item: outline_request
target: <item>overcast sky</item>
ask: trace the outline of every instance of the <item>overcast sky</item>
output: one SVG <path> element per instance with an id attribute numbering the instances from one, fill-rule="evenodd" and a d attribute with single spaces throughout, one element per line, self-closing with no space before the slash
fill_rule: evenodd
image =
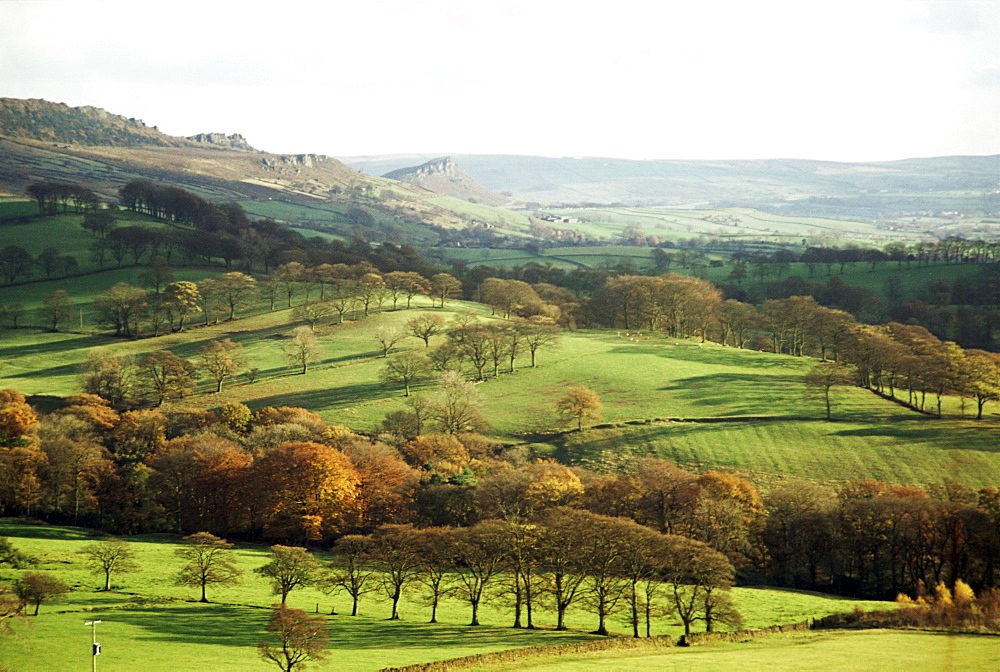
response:
<path id="1" fill-rule="evenodd" d="M 1000 153 L 1000 5 L 999 1 L 691 0 L 468 0 L 276 2 L 65 0 L 0 0 L 0 96 L 90 105 L 143 120 L 174 136 L 208 132 L 242 133 L 257 148 L 280 153 L 322 153 L 335 156 L 405 153 L 487 153 L 677 159 L 803 158 L 854 161 L 942 155 Z"/>

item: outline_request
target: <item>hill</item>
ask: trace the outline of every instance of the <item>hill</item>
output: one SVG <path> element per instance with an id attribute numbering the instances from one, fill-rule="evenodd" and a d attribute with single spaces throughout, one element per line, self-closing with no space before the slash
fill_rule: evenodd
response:
<path id="1" fill-rule="evenodd" d="M 413 185 L 367 176 L 328 156 L 313 154 L 275 154 L 257 151 L 239 134 L 208 133 L 186 138 L 169 136 L 142 122 L 92 107 L 72 108 L 58 102 L 2 98 L 0 108 L 0 193 L 22 195 L 29 184 L 41 181 L 83 184 L 105 199 L 113 201 L 120 186 L 140 177 L 187 190 L 211 201 L 240 201 L 249 213 L 257 215 L 253 202 L 266 206 L 276 202 L 326 211 L 315 218 L 328 230 L 331 223 L 345 225 L 340 233 L 347 235 L 347 224 L 353 225 L 350 234 L 372 239 L 344 214 L 351 206 L 368 210 L 375 222 L 422 228 L 425 236 L 436 227 L 465 228 L 476 218 L 435 199 L 436 194 Z M 481 204 L 475 208 L 496 220 L 502 217 Z M 296 217 L 284 223 L 302 224 Z"/>
<path id="2" fill-rule="evenodd" d="M 790 159 L 715 161 L 639 160 L 587 157 L 548 157 L 513 155 L 469 155 L 454 155 L 463 169 L 489 190 L 512 193 L 517 199 L 544 204 L 577 203 L 680 206 L 685 205 L 741 205 L 751 207 L 779 207 L 791 212 L 842 216 L 894 212 L 902 210 L 985 209 L 996 212 L 1000 202 L 996 194 L 1000 180 L 1000 156 L 938 157 L 887 162 L 847 163 Z M 342 157 L 344 164 L 371 174 L 381 174 L 428 157 L 417 155 Z"/>
<path id="3" fill-rule="evenodd" d="M 410 183 L 441 195 L 457 197 L 473 203 L 497 206 L 504 206 L 509 199 L 486 189 L 460 168 L 456 164 L 451 157 L 440 157 L 427 162 L 419 166 L 395 170 L 385 174 L 384 178 Z"/>

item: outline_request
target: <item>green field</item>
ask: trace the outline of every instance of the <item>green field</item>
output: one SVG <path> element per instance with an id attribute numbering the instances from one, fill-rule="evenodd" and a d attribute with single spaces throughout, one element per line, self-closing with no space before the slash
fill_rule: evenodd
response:
<path id="1" fill-rule="evenodd" d="M 514 664 L 478 667 L 485 672 L 529 671 L 534 672 L 559 672 L 596 671 L 606 672 L 706 670 L 711 672 L 737 670 L 801 670 L 851 672 L 862 669 L 883 672 L 902 670 L 948 670 L 991 671 L 1000 668 L 1000 637 L 957 634 L 874 630 L 870 631 L 805 632 L 777 635 L 741 643 L 723 643 L 671 649 L 656 653 L 623 650 L 608 654 L 565 654 L 557 658 L 523 659 Z"/>
<path id="2" fill-rule="evenodd" d="M 825 422 L 822 402 L 805 399 L 802 377 L 815 360 L 669 339 L 658 335 L 633 338 L 613 331 L 566 331 L 559 348 L 539 351 L 537 368 L 532 369 L 526 355 L 519 359 L 517 373 L 503 373 L 478 385 L 491 426 L 487 433 L 509 443 L 531 443 L 542 453 L 600 470 L 613 469 L 634 456 L 657 455 L 697 470 L 724 468 L 741 472 L 764 484 L 790 475 L 833 483 L 855 478 L 876 478 L 896 483 L 937 484 L 946 476 L 978 488 L 1000 482 L 1000 405 L 989 403 L 983 421 L 963 420 L 957 399 L 945 398 L 945 419 L 929 418 L 855 387 L 838 390 L 833 399 L 833 422 Z M 326 422 L 365 431 L 375 430 L 388 412 L 406 408 L 401 388 L 384 384 L 379 377 L 385 362 L 374 336 L 381 325 L 405 329 L 405 322 L 430 306 L 418 302 L 412 310 L 390 311 L 338 325 L 323 323 L 319 328 L 321 360 L 302 376 L 281 356 L 280 340 L 290 329 L 290 310 L 281 310 L 149 339 L 126 341 L 83 334 L 54 334 L 25 329 L 6 333 L 0 348 L 0 385 L 29 394 L 64 395 L 79 392 L 77 370 L 91 348 L 112 347 L 125 354 L 166 348 L 189 360 L 209 341 L 228 337 L 242 344 L 250 366 L 260 369 L 260 377 L 252 384 L 233 378 L 219 395 L 212 393 L 214 383 L 203 379 L 197 394 L 174 404 L 210 408 L 235 400 L 256 409 L 266 406 L 298 406 L 318 412 Z M 613 426 L 563 434 L 554 413 L 556 400 L 575 384 L 596 390 L 604 406 L 602 423 Z M 477 310 L 488 320 L 484 306 L 454 302 L 439 312 L 450 318 L 459 310 Z M 412 337 L 402 340 L 389 356 L 424 345 Z M 416 394 L 433 394 L 432 382 L 416 385 Z"/>
<path id="3" fill-rule="evenodd" d="M 101 619 L 97 634 L 103 648 L 99 663 L 101 669 L 192 670 L 268 670 L 253 647 L 267 635 L 263 629 L 273 599 L 267 581 L 250 570 L 267 562 L 265 546 L 238 545 L 237 562 L 245 570 L 243 585 L 209 589 L 210 604 L 196 603 L 197 590 L 173 585 L 171 576 L 182 563 L 173 555 L 180 538 L 166 534 L 129 537 L 142 570 L 113 577 L 113 591 L 99 591 L 100 579 L 88 571 L 77 552 L 93 538 L 80 528 L 27 525 L 8 519 L 0 521 L 0 536 L 7 536 L 17 548 L 42 560 L 32 571 L 51 571 L 75 588 L 62 600 L 42 604 L 40 615 L 16 624 L 17 637 L 0 638 L 0 661 L 13 671 L 86 669 L 91 632 L 83 621 Z M 589 633 L 595 619 L 581 607 L 568 610 L 569 632 L 552 631 L 553 614 L 539 609 L 537 631 L 509 629 L 510 609 L 493 602 L 480 612 L 484 626 L 468 628 L 468 607 L 452 598 L 443 603 L 437 624 L 426 624 L 429 612 L 413 589 L 401 607 L 402 621 L 386 621 L 390 604 L 376 593 L 362 598 L 360 616 L 330 615 L 330 659 L 310 669 L 363 671 L 528 646 L 543 646 L 598 639 Z M 803 592 L 744 588 L 732 591 L 748 627 L 761 627 L 851 610 L 858 603 L 867 609 L 886 608 L 886 603 L 862 602 Z M 349 601 L 343 594 L 331 597 L 310 588 L 295 590 L 289 595 L 288 606 L 314 612 L 349 611 Z M 669 617 L 654 623 L 654 634 L 679 635 L 683 630 Z M 0 569 L 0 581 L 14 579 L 26 570 Z M 628 625 L 621 619 L 612 622 L 614 634 L 627 635 Z"/>

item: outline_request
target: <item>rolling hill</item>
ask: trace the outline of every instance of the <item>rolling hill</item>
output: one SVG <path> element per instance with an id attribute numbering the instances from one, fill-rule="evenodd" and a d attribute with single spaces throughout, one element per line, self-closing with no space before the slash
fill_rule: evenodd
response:
<path id="1" fill-rule="evenodd" d="M 856 216 L 911 210 L 987 210 L 995 212 L 1000 208 L 1000 156 L 942 157 L 871 163 L 844 163 L 787 159 L 726 161 L 630 160 L 609 158 L 478 155 L 454 155 L 454 160 L 471 176 L 491 191 L 512 193 L 519 200 L 544 204 L 571 203 L 622 203 L 632 205 L 781 207 L 793 213 Z M 370 174 L 380 174 L 430 158 L 425 155 L 393 155 L 387 156 L 341 157 L 345 164 Z"/>
<path id="2" fill-rule="evenodd" d="M 473 219 L 461 209 L 457 210 L 434 200 L 438 194 L 414 185 L 365 175 L 330 157 L 316 154 L 281 155 L 254 150 L 243 136 L 208 133 L 186 138 L 169 136 L 137 119 L 130 119 L 93 107 L 73 108 L 49 101 L 1 98 L 0 111 L 0 193 L 21 195 L 29 183 L 42 181 L 82 183 L 105 199 L 113 200 L 120 186 L 139 177 L 185 189 L 209 200 L 267 204 L 276 202 L 329 211 L 318 220 L 347 222 L 343 214 L 350 205 L 368 209 L 376 220 L 423 227 L 465 228 Z M 245 206 L 253 215 L 257 209 Z"/>

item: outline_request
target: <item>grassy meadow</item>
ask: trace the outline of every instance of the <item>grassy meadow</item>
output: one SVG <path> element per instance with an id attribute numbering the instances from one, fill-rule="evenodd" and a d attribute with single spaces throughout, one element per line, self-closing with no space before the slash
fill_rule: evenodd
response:
<path id="1" fill-rule="evenodd" d="M 1000 482 L 1000 406 L 989 402 L 983 421 L 963 419 L 958 399 L 945 398 L 943 419 L 930 418 L 855 387 L 834 390 L 833 421 L 827 423 L 822 402 L 806 398 L 802 378 L 816 360 L 670 339 L 660 335 L 627 336 L 620 331 L 566 331 L 558 347 L 539 351 L 537 368 L 531 368 L 527 353 L 518 359 L 516 373 L 506 371 L 477 385 L 490 426 L 486 433 L 509 444 L 530 443 L 538 453 L 600 470 L 614 469 L 635 456 L 658 455 L 695 470 L 722 468 L 738 471 L 764 484 L 789 475 L 835 483 L 854 478 L 875 478 L 897 483 L 931 485 L 947 476 L 976 488 Z M 243 345 L 247 365 L 261 371 L 255 383 L 232 377 L 219 395 L 214 392 L 214 382 L 203 378 L 195 394 L 172 404 L 210 409 L 235 400 L 256 409 L 266 406 L 300 406 L 319 413 L 326 422 L 374 432 L 388 412 L 406 408 L 402 387 L 383 383 L 381 375 L 385 362 L 375 336 L 381 326 L 405 330 L 405 321 L 429 309 L 451 318 L 461 311 L 475 311 L 483 319 L 492 319 L 483 305 L 451 302 L 442 310 L 421 299 L 409 310 L 386 311 L 336 324 L 329 318 L 317 327 L 321 355 L 304 376 L 282 356 L 281 341 L 293 326 L 290 309 L 258 313 L 230 322 L 193 327 L 183 333 L 131 341 L 81 333 L 55 334 L 31 329 L 7 330 L 0 345 L 0 385 L 31 395 L 64 395 L 79 392 L 78 369 L 91 348 L 114 348 L 116 352 L 136 354 L 165 348 L 186 359 L 195 359 L 201 345 L 227 337 Z M 571 433 L 556 421 L 555 404 L 568 387 L 583 385 L 600 394 L 603 416 L 588 423 L 599 427 Z M 406 350 L 424 350 L 423 342 L 409 336 L 392 349 L 390 358 Z M 434 383 L 430 380 L 413 386 L 414 394 L 434 394 Z M 434 336 L 432 346 L 444 341 L 442 336 Z"/>
<path id="2" fill-rule="evenodd" d="M 197 589 L 173 585 L 172 576 L 183 563 L 174 555 L 181 538 L 171 535 L 144 535 L 129 537 L 141 568 L 138 572 L 113 576 L 111 592 L 100 591 L 102 579 L 89 571 L 78 551 L 95 538 L 81 528 L 32 525 L 10 519 L 0 519 L 0 536 L 6 536 L 15 547 L 41 560 L 33 570 L 15 570 L 0 566 L 0 581 L 12 580 L 26 571 L 51 571 L 74 588 L 62 600 L 43 603 L 39 615 L 14 624 L 16 636 L 0 638 L 0 660 L 9 670 L 77 670 L 88 663 L 91 632 L 83 621 L 101 619 L 96 632 L 104 649 L 98 662 L 101 669 L 188 670 L 267 670 L 253 647 L 267 636 L 263 629 L 273 600 L 268 581 L 251 570 L 268 562 L 265 546 L 237 545 L 237 563 L 245 572 L 240 586 L 209 587 L 209 604 L 199 604 Z M 554 632 L 554 614 L 539 608 L 535 631 L 510 629 L 510 607 L 493 601 L 481 610 L 482 627 L 470 628 L 468 606 L 451 597 L 442 603 L 437 624 L 428 624 L 429 611 L 415 586 L 406 593 L 399 621 L 387 621 L 390 603 L 378 592 L 362 597 L 359 617 L 350 617 L 350 601 L 345 594 L 326 595 L 312 588 L 293 590 L 288 599 L 289 607 L 327 614 L 330 635 L 329 660 L 309 669 L 363 671 L 529 646 L 552 645 L 599 639 L 589 633 L 597 620 L 580 605 L 567 611 L 569 632 Z M 858 603 L 865 609 L 886 608 L 886 603 L 856 601 L 802 591 L 738 588 L 732 594 L 749 628 L 849 611 Z M 670 617 L 656 620 L 653 634 L 678 636 L 684 629 Z M 627 635 L 630 628 L 621 616 L 611 622 L 612 634 Z"/>

